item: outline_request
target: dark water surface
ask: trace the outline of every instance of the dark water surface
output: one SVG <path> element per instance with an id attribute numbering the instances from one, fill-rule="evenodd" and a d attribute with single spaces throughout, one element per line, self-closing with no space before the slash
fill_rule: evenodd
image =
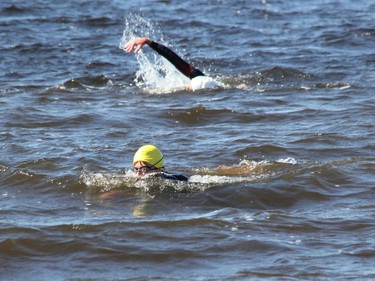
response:
<path id="1" fill-rule="evenodd" d="M 98 1 L 17 1 L 3 0 L 0 4 L 0 101 L 1 111 L 0 152 L 0 280 L 375 280 L 375 97 L 375 5 L 373 1 L 326 0 L 312 1 Z M 135 36 L 148 36 L 171 47 L 179 54 L 219 82 L 219 88 L 192 92 L 182 90 L 187 80 L 147 46 L 137 55 L 124 53 L 118 46 Z M 130 170 L 132 158 L 138 147 L 151 142 L 163 151 L 168 171 L 186 174 L 190 180 L 188 184 L 163 181 L 136 180 Z"/>

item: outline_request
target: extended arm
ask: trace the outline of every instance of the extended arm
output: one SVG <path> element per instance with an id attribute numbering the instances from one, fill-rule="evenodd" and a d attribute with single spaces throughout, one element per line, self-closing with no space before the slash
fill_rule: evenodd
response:
<path id="1" fill-rule="evenodd" d="M 185 61 L 170 49 L 163 45 L 144 37 L 140 38 L 137 38 L 128 42 L 124 47 L 125 52 L 131 52 L 135 48 L 134 52 L 139 52 L 143 45 L 147 44 L 159 54 L 165 58 L 175 66 L 180 72 L 186 76 L 191 79 L 198 76 L 204 76 L 204 74 L 199 70 L 195 68 Z"/>

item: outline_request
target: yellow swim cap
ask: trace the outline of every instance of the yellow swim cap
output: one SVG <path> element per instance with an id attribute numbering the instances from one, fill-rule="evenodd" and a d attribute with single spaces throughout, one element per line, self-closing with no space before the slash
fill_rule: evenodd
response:
<path id="1" fill-rule="evenodd" d="M 135 154 L 133 160 L 133 164 L 139 161 L 147 162 L 148 163 L 160 169 L 160 168 L 164 168 L 163 154 L 161 152 L 158 148 L 152 145 L 145 145 L 141 147 L 140 147 Z"/>

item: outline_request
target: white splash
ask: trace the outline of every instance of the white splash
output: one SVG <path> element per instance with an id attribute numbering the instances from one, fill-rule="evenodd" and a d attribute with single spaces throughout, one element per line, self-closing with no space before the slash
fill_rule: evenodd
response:
<path id="1" fill-rule="evenodd" d="M 248 176 L 228 176 L 208 175 L 194 175 L 189 178 L 189 182 L 193 183 L 210 184 L 226 184 L 231 183 L 250 182 L 257 178 L 256 177 Z"/>
<path id="2" fill-rule="evenodd" d="M 280 159 L 276 161 L 277 163 L 290 164 L 294 165 L 298 163 L 297 162 L 294 158 L 290 157 L 289 157 L 285 159 Z"/>

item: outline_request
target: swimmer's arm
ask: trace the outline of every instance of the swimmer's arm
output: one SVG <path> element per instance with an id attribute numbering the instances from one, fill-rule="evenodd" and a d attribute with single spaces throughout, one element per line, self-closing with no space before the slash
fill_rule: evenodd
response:
<path id="1" fill-rule="evenodd" d="M 153 41 L 148 38 L 144 37 L 140 37 L 132 40 L 127 43 L 123 48 L 128 54 L 133 51 L 137 54 L 146 43 L 148 45 L 160 55 L 167 59 L 170 62 L 183 74 L 189 78 L 191 73 L 194 68 L 190 64 L 185 61 L 170 49 L 163 45 Z"/>
<path id="2" fill-rule="evenodd" d="M 167 47 L 159 43 L 152 41 L 151 41 L 149 45 L 152 49 L 154 49 L 157 53 L 165 58 L 171 63 L 183 74 L 189 78 L 190 78 L 190 74 L 194 68 L 188 63 L 179 56 L 177 54 Z"/>

